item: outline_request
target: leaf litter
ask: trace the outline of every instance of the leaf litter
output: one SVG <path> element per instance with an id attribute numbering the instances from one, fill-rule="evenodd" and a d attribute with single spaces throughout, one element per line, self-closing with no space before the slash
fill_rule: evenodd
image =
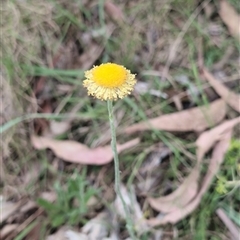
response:
<path id="1" fill-rule="evenodd" d="M 218 2 L 220 2 L 220 5 L 219 14 L 223 21 L 227 26 L 231 35 L 234 37 L 236 37 L 240 42 L 240 29 L 239 24 L 240 20 L 240 16 L 229 2 L 225 0 L 222 0 Z"/>
<path id="2" fill-rule="evenodd" d="M 198 166 L 193 169 L 192 170 L 190 174 L 184 181 L 177 189 L 177 190 L 170 194 L 164 197 L 156 198 L 149 198 L 147 199 L 152 208 L 153 208 L 158 211 L 165 213 L 171 212 L 175 211 L 179 209 L 183 209 L 196 195 L 198 191 L 198 184 L 199 172 L 199 168 Z"/>
<path id="3" fill-rule="evenodd" d="M 194 211 L 199 204 L 203 195 L 204 195 L 211 183 L 215 175 L 218 171 L 220 166 L 224 159 L 224 156 L 228 148 L 231 139 L 232 131 L 234 126 L 240 123 L 240 117 L 235 119 L 227 121 L 216 127 L 210 130 L 205 132 L 200 135 L 196 142 L 197 148 L 197 162 L 196 166 L 190 175 L 185 180 L 181 186 L 177 190 L 171 194 L 165 197 L 161 197 L 156 199 L 152 198 L 149 198 L 149 204 L 155 209 L 162 212 L 167 213 L 161 219 L 153 218 L 148 220 L 148 223 L 152 226 L 160 225 L 164 224 L 169 223 L 175 224 L 176 223 Z M 212 155 L 208 168 L 208 170 L 202 182 L 202 186 L 198 186 L 198 182 L 200 173 L 201 163 L 205 154 L 207 153 L 214 144 Z M 196 174 L 196 178 L 194 177 Z M 166 211 L 164 207 L 167 209 Z"/>
<path id="4" fill-rule="evenodd" d="M 150 119 L 146 122 L 141 122 L 128 127 L 124 130 L 128 134 L 132 134 L 140 131 L 151 130 L 152 128 L 160 130 L 182 132 L 195 131 L 199 132 L 204 130 L 212 125 L 216 125 L 218 123 L 222 121 L 225 116 L 226 112 L 226 107 L 224 101 L 220 99 L 215 101 L 207 106 L 197 107 L 181 111 L 176 113 L 167 114 L 156 118 Z"/>
<path id="5" fill-rule="evenodd" d="M 17 224 L 8 224 L 6 225 L 1 229 L 0 236 L 1 239 L 4 239 L 20 225 Z"/>
<path id="6" fill-rule="evenodd" d="M 203 68 L 203 73 L 208 82 L 209 82 L 214 89 L 225 102 L 235 110 L 240 113 L 240 95 L 238 95 L 231 91 L 226 87 L 219 81 L 205 68 Z"/>
<path id="7" fill-rule="evenodd" d="M 122 11 L 119 6 L 115 5 L 112 1 L 108 0 L 109 1 L 106 1 L 104 5 L 106 12 L 111 18 L 114 21 L 118 23 L 124 23 L 122 22 L 126 21 L 125 17 Z"/>
<path id="8" fill-rule="evenodd" d="M 21 207 L 23 203 L 21 201 L 16 203 L 8 201 L 5 200 L 3 196 L 0 196 L 1 212 L 1 222 L 4 222 L 5 221 L 14 213 Z"/>
<path id="9" fill-rule="evenodd" d="M 235 240 L 239 239 L 239 230 L 235 224 L 231 221 L 223 209 L 219 208 L 216 211 L 216 213 L 220 219 L 224 222 L 225 225 L 229 230 L 234 240 L 237 239 Z"/>
<path id="10" fill-rule="evenodd" d="M 131 213 L 131 217 L 133 221 L 134 227 L 134 228 L 138 233 L 140 235 L 145 232 L 149 231 L 149 226 L 148 226 L 143 214 L 143 213 L 139 204 L 137 201 L 135 192 L 133 187 L 134 186 L 130 187 L 131 191 L 128 191 L 126 187 L 122 184 L 120 187 L 121 196 L 122 195 L 129 212 Z M 126 216 L 122 202 L 119 196 L 117 196 L 113 204 L 113 206 L 115 210 L 117 215 L 126 220 Z"/>
<path id="11" fill-rule="evenodd" d="M 80 233 L 71 229 L 66 227 L 61 227 L 57 232 L 53 234 L 48 236 L 46 239 L 47 240 L 78 240 L 88 240 L 88 236 L 86 234 Z"/>
<path id="12" fill-rule="evenodd" d="M 174 223 L 178 221 L 195 209 L 212 180 L 217 171 L 227 147 L 230 136 L 231 129 L 239 122 L 239 119 L 233 119 L 201 134 L 196 142 L 197 148 L 197 160 L 196 165 L 191 171 L 189 175 L 177 189 L 173 193 L 163 197 L 157 198 L 147 198 L 152 208 L 165 214 L 161 214 L 162 219 L 150 219 L 147 224 L 144 217 L 142 203 L 138 202 L 137 198 L 133 190 L 129 191 L 123 185 L 121 190 L 125 197 L 126 202 L 132 202 L 129 206 L 132 211 L 135 225 L 140 233 L 150 229 L 151 232 L 155 231 L 150 227 L 169 222 Z M 218 94 L 222 99 L 215 101 L 208 106 L 198 107 L 171 114 L 164 115 L 149 121 L 152 126 L 146 125 L 142 122 L 127 128 L 129 134 L 138 131 L 142 131 L 149 130 L 153 127 L 160 130 L 181 132 L 183 133 L 191 131 L 199 133 L 222 122 L 226 115 L 226 103 L 238 111 L 237 101 L 233 100 L 231 92 L 214 83 L 211 84 Z M 44 149 L 49 148 L 54 152 L 56 156 L 68 162 L 96 165 L 101 165 L 112 161 L 111 149 L 109 145 L 92 149 L 78 142 L 67 140 L 54 140 L 53 137 L 68 132 L 72 125 L 73 117 L 69 121 L 65 122 L 47 121 L 49 122 L 41 127 L 47 130 L 43 132 L 44 136 L 32 136 L 32 144 L 37 149 Z M 47 59 L 48 65 L 53 68 L 68 69 L 74 68 L 86 69 L 90 67 L 97 61 L 101 60 L 103 54 L 105 58 L 105 45 L 101 46 L 98 41 L 99 36 L 109 37 L 113 32 L 117 34 L 121 30 L 119 29 L 115 32 L 116 27 L 106 22 L 106 29 L 102 28 L 84 33 L 79 32 L 78 37 L 84 44 L 84 49 L 80 49 L 76 46 L 73 46 L 73 53 L 70 48 L 64 53 L 64 48 L 75 44 L 75 40 L 65 45 L 55 56 L 51 66 L 51 57 Z M 83 226 L 81 230 L 77 229 L 63 228 L 58 229 L 57 233 L 53 234 L 51 239 L 62 239 L 66 240 L 85 239 L 90 239 L 90 236 L 100 236 L 102 232 L 108 231 L 107 235 L 102 234 L 102 238 L 106 240 L 118 240 L 122 236 L 119 232 L 120 224 L 116 219 L 116 226 L 111 229 L 108 226 L 112 224 L 113 218 L 106 220 L 106 216 L 111 216 L 112 212 L 108 215 L 105 208 L 102 212 L 96 213 L 96 217 L 92 217 L 87 224 Z M 222 0 L 220 3 L 220 8 L 219 15 L 228 27 L 231 34 L 238 38 L 240 30 L 236 28 L 236 21 L 240 18 L 227 2 Z M 104 5 L 105 11 L 115 23 L 122 24 L 134 19 L 134 16 L 128 19 L 123 13 L 122 8 L 116 5 L 111 1 L 106 1 Z M 205 154 L 213 148 L 212 156 L 207 173 L 202 184 L 197 183 L 200 177 L 199 167 Z M 140 140 L 136 139 L 120 145 L 119 152 L 132 147 L 139 145 Z M 41 93 L 38 100 L 45 97 L 49 97 L 49 87 L 47 81 L 42 81 L 38 89 L 46 87 L 45 92 Z M 30 201 L 16 211 L 24 212 L 30 211 L 37 205 L 32 201 Z M 180 41 L 183 41 L 182 35 L 187 34 L 187 29 L 190 28 L 190 23 L 197 15 L 198 8 L 186 24 L 180 36 Z M 116 218 L 126 219 L 116 198 L 112 204 L 118 209 Z M 43 105 L 42 111 L 53 112 L 54 107 L 51 99 Z M 141 170 L 150 172 L 161 165 L 161 161 L 155 160 L 152 165 Z M 51 202 L 57 199 L 54 192 L 42 192 Z M 156 177 L 154 175 L 149 186 L 143 187 L 145 191 L 145 195 L 139 195 L 145 197 L 152 187 L 152 183 Z M 154 96 L 165 98 L 161 91 L 157 90 L 153 92 L 150 88 L 150 94 Z M 155 239 L 160 239 L 164 230 L 157 230 Z M 75 88 L 61 92 L 61 97 L 66 93 L 71 93 Z M 138 59 L 139 52 L 134 58 L 137 64 L 141 65 Z M 156 69 L 158 73 L 159 59 L 152 66 L 156 65 Z M 183 107 L 179 99 L 179 110 Z M 173 60 L 172 56 L 176 56 L 177 51 L 169 57 Z M 55 89 L 59 89 L 64 85 L 60 84 Z M 101 217 L 101 225 L 99 221 L 94 221 Z M 58 29 L 58 26 L 53 23 L 54 27 Z M 6 225 L 11 229 L 13 225 Z M 90 161 L 86 162 L 88 155 Z M 171 3 L 166 7 L 171 8 Z M 165 35 L 165 29 L 161 29 Z M 170 63 L 166 70 L 169 70 Z M 155 43 L 152 40 L 150 44 Z M 21 225 L 22 228 L 27 225 Z M 78 53 L 83 50 L 82 54 Z M 14 211 L 10 217 L 14 215 Z"/>
<path id="13" fill-rule="evenodd" d="M 109 216 L 110 215 L 106 212 L 100 212 L 96 217 L 91 219 L 90 221 L 86 223 L 82 229 L 82 233 L 86 234 L 87 235 L 89 240 L 102 239 L 108 236 L 109 228 L 109 227 L 111 224 Z"/>
<path id="14" fill-rule="evenodd" d="M 64 160 L 69 162 L 76 163 L 92 165 L 103 165 L 108 163 L 112 161 L 113 157 L 112 149 L 110 145 L 102 147 L 98 147 L 93 149 L 91 149 L 85 145 L 75 141 L 67 140 L 55 140 L 50 138 L 44 137 L 39 137 L 32 134 L 31 141 L 32 144 L 35 149 L 44 149 L 48 148 L 52 150 L 56 156 Z M 123 144 L 118 144 L 117 146 L 118 154 L 125 150 L 131 148 L 139 144 L 139 139 L 137 138 L 127 142 Z"/>
<path id="15" fill-rule="evenodd" d="M 221 139 L 222 135 L 223 135 L 231 129 L 237 124 L 240 122 L 240 117 L 237 118 L 223 122 L 222 124 L 206 132 L 203 132 L 196 141 L 197 149 L 197 157 L 198 161 L 202 161 L 201 160 L 204 156 L 205 152 L 206 154 L 214 144 Z"/>

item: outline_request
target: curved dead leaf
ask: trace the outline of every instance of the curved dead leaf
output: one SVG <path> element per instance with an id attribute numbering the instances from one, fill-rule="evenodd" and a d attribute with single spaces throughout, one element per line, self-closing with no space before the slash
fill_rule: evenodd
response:
<path id="1" fill-rule="evenodd" d="M 56 140 L 44 137 L 32 136 L 31 138 L 31 142 L 34 148 L 39 149 L 44 149 L 49 148 L 53 151 L 55 155 L 64 160 L 70 162 L 85 164 L 94 165 L 101 165 L 106 164 L 112 161 L 113 157 L 111 146 L 98 147 L 94 149 L 89 149 L 86 145 L 79 143 L 75 141 L 65 140 Z M 124 150 L 135 146 L 139 143 L 139 139 L 137 138 L 120 145 L 118 143 L 117 147 L 118 153 L 122 152 Z"/>
<path id="2" fill-rule="evenodd" d="M 123 22 L 124 22 L 125 18 L 123 13 L 121 9 L 120 10 L 119 6 L 115 5 L 112 1 L 109 0 L 105 2 L 104 7 L 106 12 L 111 18 L 113 20 L 120 23 Z"/>
<path id="3" fill-rule="evenodd" d="M 197 156 L 198 162 L 196 166 L 192 171 L 190 175 L 186 178 L 182 184 L 177 190 L 170 194 L 164 197 L 156 198 L 148 198 L 149 204 L 156 210 L 167 213 L 176 211 L 182 209 L 196 196 L 198 188 L 198 180 L 200 173 L 200 164 L 205 153 L 218 141 L 223 137 L 225 133 L 231 130 L 236 124 L 240 122 L 240 117 L 235 119 L 227 121 L 211 130 L 207 131 L 200 135 L 196 142 L 197 148 Z"/>
<path id="4" fill-rule="evenodd" d="M 8 217 L 9 217 L 13 214 L 19 210 L 19 208 L 23 205 L 23 201 L 20 201 L 16 203 L 11 202 L 7 201 L 5 201 L 5 199 L 1 196 L 0 196 L 1 212 L 1 223 L 2 223 L 8 219 Z"/>
<path id="5" fill-rule="evenodd" d="M 225 0 L 221 0 L 220 3 L 220 5 L 219 14 L 223 21 L 227 26 L 231 35 L 235 37 L 239 40 L 240 40 L 240 29 L 239 25 L 240 21 L 240 17 L 233 7 Z"/>
<path id="6" fill-rule="evenodd" d="M 204 156 L 212 147 L 217 141 L 221 140 L 222 137 L 225 133 L 226 132 L 233 128 L 236 124 L 240 123 L 240 117 L 234 119 L 226 121 L 220 125 L 212 129 L 201 134 L 197 140 L 196 139 L 197 151 L 197 156 L 198 162 L 200 162 Z"/>
<path id="7" fill-rule="evenodd" d="M 147 122 L 142 122 L 138 123 L 126 128 L 125 131 L 127 134 L 131 134 L 135 132 L 140 131 L 149 130 L 153 128 L 161 130 L 170 131 L 182 132 L 191 131 L 202 131 L 212 125 L 219 123 L 224 117 L 226 113 L 226 107 L 224 101 L 220 99 L 211 103 L 208 108 L 204 106 L 200 107 L 197 107 L 179 112 L 165 115 L 155 118 L 151 119 Z"/>
<path id="8" fill-rule="evenodd" d="M 0 239 L 5 239 L 5 237 L 14 231 L 19 225 L 20 224 L 8 224 L 4 226 L 1 230 L 0 235 Z"/>
<path id="9" fill-rule="evenodd" d="M 203 72 L 205 77 L 218 94 L 218 95 L 235 110 L 239 112 L 240 112 L 240 95 L 238 95 L 231 91 L 224 85 L 219 81 L 215 79 L 215 77 L 205 68 L 203 68 Z M 239 22 L 240 24 L 240 21 Z"/>
<path id="10" fill-rule="evenodd" d="M 198 189 L 198 180 L 200 172 L 199 173 L 199 168 L 197 165 L 192 171 L 190 175 L 188 176 L 177 190 L 170 194 L 166 196 L 157 198 L 148 198 L 148 201 L 151 207 L 156 210 L 165 213 L 175 211 L 179 209 L 179 208 L 182 209 L 194 198 L 197 193 Z"/>
<path id="11" fill-rule="evenodd" d="M 187 205 L 183 208 L 179 208 L 167 214 L 161 219 L 155 218 L 148 220 L 148 224 L 152 226 L 162 225 L 168 223 L 174 224 L 181 220 L 195 210 L 198 205 L 199 205 L 203 195 L 208 189 L 215 175 L 218 171 L 220 166 L 224 159 L 224 156 L 227 151 L 231 137 L 233 127 L 240 121 L 240 117 L 226 122 L 215 128 L 216 129 L 222 129 L 220 136 L 219 134 L 220 130 L 218 131 L 215 130 L 214 132 L 218 137 L 213 135 L 213 130 L 215 129 L 205 132 L 199 137 L 202 138 L 202 141 L 207 139 L 209 136 L 214 137 L 214 141 L 211 141 L 212 145 L 217 141 L 218 141 L 214 148 L 208 169 L 208 170 L 205 176 L 200 190 L 194 199 Z M 201 148 L 201 143 L 197 148 Z M 208 150 L 204 147 L 205 151 Z M 201 159 L 197 160 L 201 162 Z M 202 135 L 205 137 L 201 137 Z"/>

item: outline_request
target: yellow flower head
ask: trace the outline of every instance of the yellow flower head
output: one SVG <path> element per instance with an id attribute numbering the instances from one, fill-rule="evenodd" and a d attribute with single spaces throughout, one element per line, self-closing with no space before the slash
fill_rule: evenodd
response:
<path id="1" fill-rule="evenodd" d="M 94 66 L 91 70 L 86 71 L 85 74 L 86 79 L 83 82 L 83 86 L 87 88 L 88 94 L 93 96 L 101 100 L 116 100 L 119 98 L 121 99 L 131 93 L 136 82 L 135 74 L 131 74 L 130 70 L 127 69 L 123 66 L 117 64 L 111 63 L 105 63 L 98 66 Z"/>

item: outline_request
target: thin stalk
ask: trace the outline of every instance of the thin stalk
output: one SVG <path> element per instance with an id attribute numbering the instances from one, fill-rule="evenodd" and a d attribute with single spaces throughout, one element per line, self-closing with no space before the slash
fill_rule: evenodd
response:
<path id="1" fill-rule="evenodd" d="M 132 240 L 137 240 L 134 233 L 134 229 L 130 213 L 129 212 L 126 204 L 121 193 L 120 188 L 120 180 L 119 161 L 117 149 L 116 138 L 116 134 L 114 122 L 113 111 L 113 106 L 112 101 L 108 100 L 107 102 L 108 106 L 109 117 L 111 133 L 111 140 L 112 138 L 111 145 L 114 157 L 114 161 L 115 177 L 115 187 L 116 195 L 119 196 L 123 205 L 126 216 L 126 220 L 127 224 L 126 226 Z"/>

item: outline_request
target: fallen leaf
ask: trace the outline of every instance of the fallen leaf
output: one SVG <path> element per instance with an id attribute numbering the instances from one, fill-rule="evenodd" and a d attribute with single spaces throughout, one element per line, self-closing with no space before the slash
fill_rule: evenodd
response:
<path id="1" fill-rule="evenodd" d="M 111 1 L 109 0 L 105 2 L 104 7 L 106 12 L 111 18 L 113 20 L 119 23 L 124 22 L 125 20 L 124 14 L 123 13 L 121 9 Z"/>
<path id="2" fill-rule="evenodd" d="M 23 202 L 20 202 L 22 201 L 16 203 L 8 201 L 5 201 L 3 197 L 4 196 L 0 196 L 1 213 L 1 223 L 8 219 L 9 215 L 10 216 L 17 211 L 18 211 L 18 209 L 22 206 Z"/>
<path id="3" fill-rule="evenodd" d="M 26 213 L 35 208 L 37 208 L 37 204 L 33 201 L 32 200 L 28 200 L 28 202 L 20 208 L 20 212 L 25 213 Z"/>
<path id="4" fill-rule="evenodd" d="M 207 153 L 215 143 L 221 139 L 221 138 L 225 133 L 226 132 L 233 128 L 236 124 L 240 123 L 240 117 L 234 119 L 226 121 L 220 125 L 212 129 L 201 134 L 197 140 L 196 139 L 197 151 L 197 158 L 199 163 L 204 156 L 206 152 Z"/>
<path id="5" fill-rule="evenodd" d="M 224 159 L 224 156 L 227 151 L 231 139 L 232 131 L 233 127 L 239 122 L 240 118 L 237 118 L 224 123 L 214 129 L 221 129 L 222 129 L 221 135 L 219 135 L 219 131 L 213 131 L 217 135 L 211 142 L 212 144 L 218 141 L 214 147 L 208 170 L 203 180 L 202 184 L 198 193 L 193 200 L 188 203 L 184 208 L 178 208 L 173 211 L 168 213 L 163 217 L 161 219 L 157 218 L 149 219 L 148 222 L 151 226 L 155 226 L 164 224 L 169 223 L 175 224 L 176 223 L 188 215 L 195 210 L 200 203 L 202 197 L 209 187 L 215 175 L 218 171 L 220 166 Z M 198 143 L 202 143 L 204 139 L 206 140 L 209 136 L 213 136 L 212 133 L 213 129 L 206 132 L 202 134 L 199 138 L 203 140 L 198 142 L 197 146 L 199 151 L 202 145 Z M 198 157 L 203 157 L 206 152 L 210 148 L 204 148 L 203 146 L 202 154 L 199 154 Z M 201 160 L 203 159 L 198 159 L 198 164 Z M 204 135 L 204 137 L 201 136 Z"/>
<path id="6" fill-rule="evenodd" d="M 31 138 L 31 142 L 34 148 L 39 149 L 43 149 L 50 148 L 54 153 L 58 157 L 66 161 L 71 162 L 84 164 L 95 165 L 101 165 L 106 164 L 112 161 L 113 155 L 111 146 L 98 147 L 94 149 L 89 149 L 86 145 L 79 143 L 75 141 L 67 140 L 56 140 L 44 137 L 32 136 Z M 117 147 L 118 153 L 122 152 L 124 150 L 135 146 L 139 143 L 139 139 L 137 138 L 120 145 L 118 143 Z"/>
<path id="7" fill-rule="evenodd" d="M 108 236 L 108 227 L 110 223 L 109 220 L 109 214 L 108 214 L 105 212 L 101 212 L 101 213 L 97 215 L 97 216 L 86 223 L 82 229 L 82 232 L 88 236 L 88 238 L 86 239 L 91 240 L 102 239 Z"/>
<path id="8" fill-rule="evenodd" d="M 57 198 L 57 196 L 55 192 L 43 192 L 40 194 L 40 198 L 41 198 L 49 202 L 54 202 Z"/>
<path id="9" fill-rule="evenodd" d="M 140 131 L 149 130 L 153 128 L 161 130 L 170 131 L 184 132 L 191 131 L 202 131 L 207 128 L 220 122 L 224 117 L 226 113 L 226 107 L 224 101 L 220 99 L 220 100 L 215 101 L 209 105 L 209 107 L 204 106 L 200 107 L 197 107 L 186 110 L 180 112 L 169 114 L 164 115 L 156 118 L 151 119 L 146 122 L 142 122 L 138 123 L 126 128 L 125 131 L 127 134 L 131 134 L 135 132 Z"/>
<path id="10" fill-rule="evenodd" d="M 53 234 L 48 236 L 46 239 L 47 240 L 89 240 L 88 236 L 86 234 L 82 233 L 76 232 L 64 226 L 65 227 L 60 228 L 57 232 Z"/>
<path id="11" fill-rule="evenodd" d="M 240 27 L 239 25 L 240 21 L 240 17 L 237 12 L 228 1 L 224 0 L 221 0 L 220 3 L 219 15 L 223 21 L 227 26 L 231 35 L 235 37 L 239 40 L 240 40 Z"/>
<path id="12" fill-rule="evenodd" d="M 218 94 L 218 95 L 235 110 L 239 112 L 240 112 L 240 95 L 238 95 L 231 91 L 224 85 L 219 81 L 205 68 L 203 68 L 203 73 L 205 77 Z"/>
<path id="13" fill-rule="evenodd" d="M 9 225 L 5 225 L 1 230 L 0 235 L 0 239 L 3 239 L 12 232 L 18 227 L 18 224 L 7 224 Z"/>
<path id="14" fill-rule="evenodd" d="M 55 121 L 50 121 L 49 127 L 50 133 L 51 133 L 53 137 L 54 136 L 60 135 L 66 132 L 70 129 L 71 125 L 71 121 L 63 121 L 59 122 Z"/>
<path id="15" fill-rule="evenodd" d="M 65 233 L 66 240 L 90 240 L 86 234 L 77 232 L 71 230 L 67 230 Z"/>
<path id="16" fill-rule="evenodd" d="M 234 223 L 230 220 L 226 214 L 223 209 L 219 208 L 216 212 L 219 217 L 223 222 L 227 228 L 228 228 L 230 232 L 233 237 L 234 240 L 240 239 L 239 238 L 239 230 Z"/>
<path id="17" fill-rule="evenodd" d="M 165 213 L 175 211 L 179 209 L 179 208 L 183 209 L 196 195 L 198 190 L 198 184 L 199 172 L 199 168 L 197 165 L 192 171 L 191 173 L 177 189 L 177 190 L 173 192 L 173 193 L 163 197 L 155 198 L 149 198 L 147 199 L 151 207 L 156 210 Z"/>

